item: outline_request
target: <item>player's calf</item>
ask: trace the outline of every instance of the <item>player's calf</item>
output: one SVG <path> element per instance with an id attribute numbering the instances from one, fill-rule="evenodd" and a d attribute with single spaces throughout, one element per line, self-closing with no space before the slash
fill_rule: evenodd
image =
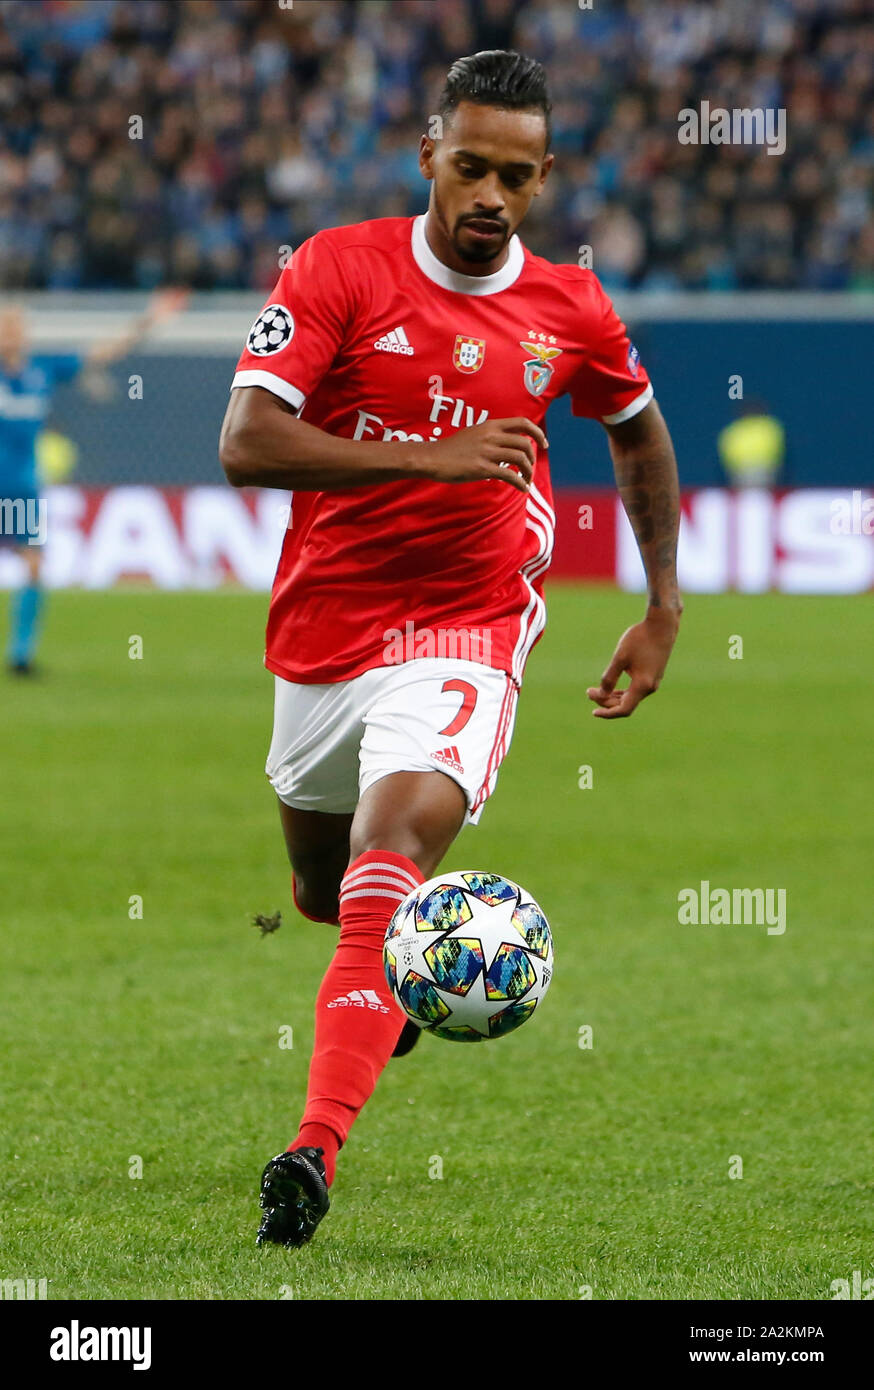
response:
<path id="1" fill-rule="evenodd" d="M 337 925 L 339 921 L 339 899 L 340 885 L 349 859 L 349 830 L 353 816 L 304 811 L 290 806 L 279 799 L 279 809 L 289 860 L 292 866 L 292 893 L 295 904 L 301 913 L 312 920 Z"/>
<path id="2" fill-rule="evenodd" d="M 334 925 L 339 925 L 339 882 L 335 885 L 321 881 L 317 876 L 301 877 L 296 869 L 292 874 L 292 895 L 295 905 L 300 913 L 312 921 Z"/>

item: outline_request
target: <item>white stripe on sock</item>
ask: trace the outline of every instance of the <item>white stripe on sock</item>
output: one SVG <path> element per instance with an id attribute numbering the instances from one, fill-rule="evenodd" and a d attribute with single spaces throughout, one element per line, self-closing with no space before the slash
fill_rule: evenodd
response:
<path id="1" fill-rule="evenodd" d="M 368 888 L 363 887 L 352 890 L 341 895 L 340 900 L 341 907 L 348 899 L 364 897 L 377 897 L 395 899 L 399 902 L 403 901 L 407 894 L 400 890 Z"/>
<path id="2" fill-rule="evenodd" d="M 385 885 L 385 891 L 400 891 L 404 897 L 411 891 L 405 882 L 386 876 L 372 875 L 347 884 L 342 884 L 340 890 L 340 899 L 346 893 L 358 887 L 375 887 L 379 885 Z"/>
<path id="3" fill-rule="evenodd" d="M 341 886 L 354 884 L 368 877 L 390 876 L 384 881 L 395 880 L 401 883 L 407 883 L 410 889 L 418 887 L 420 883 L 410 872 L 387 863 L 374 862 L 356 870 L 348 870 L 343 878 Z"/>

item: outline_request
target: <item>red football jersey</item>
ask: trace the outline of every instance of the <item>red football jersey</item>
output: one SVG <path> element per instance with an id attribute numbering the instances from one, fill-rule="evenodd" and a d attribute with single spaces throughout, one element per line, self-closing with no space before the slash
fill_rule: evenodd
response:
<path id="1" fill-rule="evenodd" d="M 444 266 L 427 243 L 423 216 L 388 218 L 318 232 L 295 252 L 248 337 L 231 387 L 261 386 L 292 404 L 306 421 L 334 435 L 363 440 L 436 440 L 487 419 L 525 416 L 542 427 L 551 401 L 570 392 L 573 413 L 617 424 L 644 408 L 653 390 L 633 345 L 593 272 L 573 265 L 555 265 L 530 253 L 514 234 L 503 268 L 487 276 L 466 276 Z M 547 453 L 538 447 L 531 494 L 492 480 L 459 484 L 412 479 L 354 489 L 296 493 L 273 588 L 267 628 L 266 667 L 291 682 L 340 682 L 389 661 L 419 656 L 462 655 L 507 672 L 520 682 L 527 655 L 546 625 L 542 583 L 551 558 L 554 522 Z M 452 633 L 470 634 L 469 649 L 452 649 Z"/>

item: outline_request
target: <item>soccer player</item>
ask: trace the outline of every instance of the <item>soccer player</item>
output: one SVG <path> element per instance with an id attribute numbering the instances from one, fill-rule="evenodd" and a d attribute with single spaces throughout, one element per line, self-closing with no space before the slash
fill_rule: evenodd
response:
<path id="1" fill-rule="evenodd" d="M 12 545 L 26 561 L 25 583 L 12 593 L 7 668 L 15 675 L 31 675 L 44 593 L 40 583 L 42 548 L 44 541 L 44 507 L 40 507 L 37 467 L 37 441 L 55 389 L 89 367 L 103 367 L 124 356 L 143 336 L 183 307 L 188 292 L 168 289 L 153 296 L 148 310 L 121 335 L 80 354 L 30 354 L 27 325 L 23 309 L 13 305 L 0 310 L 0 544 Z"/>
<path id="2" fill-rule="evenodd" d="M 492 51 L 461 58 L 452 65 L 440 102 L 441 137 L 422 136 L 419 167 L 431 186 L 427 213 L 318 232 L 293 255 L 249 335 L 235 374 L 219 453 L 230 484 L 292 489 L 293 507 L 269 606 L 265 664 L 275 677 L 274 729 L 266 770 L 278 797 L 297 907 L 307 918 L 340 926 L 338 945 L 316 999 L 315 1039 L 304 1114 L 295 1139 L 263 1170 L 259 1243 L 303 1244 L 328 1209 L 337 1154 L 390 1057 L 408 1051 L 419 1034 L 395 1006 L 381 968 L 384 932 L 397 903 L 433 873 L 463 825 L 478 822 L 510 742 L 525 660 L 544 629 L 543 577 L 550 562 L 554 520 L 543 419 L 552 400 L 568 392 L 575 414 L 599 419 L 607 431 L 619 490 L 638 540 L 650 587 L 645 616 L 622 636 L 599 684 L 587 691 L 600 719 L 626 718 L 661 682 L 681 617 L 675 563 L 679 508 L 677 473 L 671 442 L 640 358 L 591 270 L 552 264 L 526 251 L 516 232 L 551 170 L 550 105 L 542 66 L 514 52 Z"/>

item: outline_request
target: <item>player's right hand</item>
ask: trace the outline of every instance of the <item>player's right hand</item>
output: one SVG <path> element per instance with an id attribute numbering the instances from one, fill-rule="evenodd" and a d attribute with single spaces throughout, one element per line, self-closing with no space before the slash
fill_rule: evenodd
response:
<path id="1" fill-rule="evenodd" d="M 493 479 L 507 483 L 523 492 L 528 492 L 532 481 L 536 457 L 534 441 L 543 449 L 548 448 L 546 436 L 540 427 L 524 416 L 486 421 L 478 425 L 459 430 L 455 434 L 436 442 L 430 442 L 416 454 L 417 469 L 435 480 L 450 483 L 460 483 Z"/>

